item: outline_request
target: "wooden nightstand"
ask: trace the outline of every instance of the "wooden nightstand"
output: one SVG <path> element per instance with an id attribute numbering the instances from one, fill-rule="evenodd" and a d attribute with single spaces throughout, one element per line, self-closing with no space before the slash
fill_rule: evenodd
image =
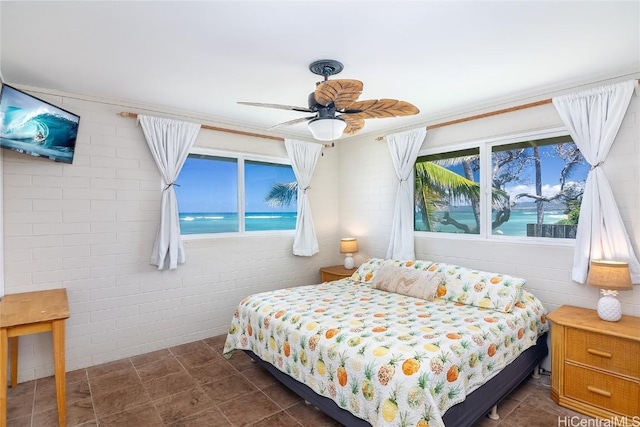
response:
<path id="1" fill-rule="evenodd" d="M 344 278 L 349 277 L 355 272 L 357 268 L 350 269 L 346 269 L 343 265 L 332 266 L 324 267 L 320 268 L 321 282 L 325 282 L 338 280 Z"/>
<path id="2" fill-rule="evenodd" d="M 638 422 L 640 411 L 640 317 L 625 316 L 618 322 L 608 322 L 600 319 L 594 310 L 569 306 L 562 306 L 547 317 L 552 323 L 552 379 L 551 398 L 560 405 L 590 416 L 610 420 L 615 418 L 625 420 L 629 427 Z"/>

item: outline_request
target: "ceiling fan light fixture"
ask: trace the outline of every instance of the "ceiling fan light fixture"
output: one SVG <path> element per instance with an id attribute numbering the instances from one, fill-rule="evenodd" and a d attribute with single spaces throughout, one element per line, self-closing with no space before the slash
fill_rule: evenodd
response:
<path id="1" fill-rule="evenodd" d="M 317 118 L 308 122 L 308 127 L 314 139 L 322 141 L 332 141 L 340 138 L 347 125 L 345 121 L 339 118 Z"/>
<path id="2" fill-rule="evenodd" d="M 358 101 L 363 89 L 363 82 L 353 79 L 341 79 L 329 80 L 328 77 L 340 73 L 344 66 L 339 61 L 323 59 L 311 63 L 309 68 L 312 73 L 324 76 L 324 81 L 317 83 L 314 91 L 308 97 L 308 107 L 301 107 L 289 105 L 249 102 L 239 102 L 240 104 L 310 113 L 315 115 L 292 120 L 270 127 L 270 129 L 293 125 L 306 121 L 310 132 L 315 139 L 321 141 L 333 141 L 340 138 L 347 131 L 347 135 L 353 135 L 360 131 L 364 126 L 365 119 L 409 116 L 420 113 L 418 108 L 407 102 L 389 98 Z"/>

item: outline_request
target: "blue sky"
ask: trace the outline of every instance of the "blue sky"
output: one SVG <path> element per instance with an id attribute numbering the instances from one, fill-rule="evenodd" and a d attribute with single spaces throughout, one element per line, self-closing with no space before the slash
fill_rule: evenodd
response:
<path id="1" fill-rule="evenodd" d="M 560 191 L 560 173 L 564 166 L 564 161 L 556 156 L 554 146 L 540 146 L 539 149 L 541 158 L 542 196 L 552 196 L 556 194 Z M 512 196 L 523 193 L 535 194 L 535 169 L 533 164 L 530 164 L 521 178 L 522 183 L 511 183 L 506 185 L 506 191 Z M 572 182 L 585 180 L 590 167 L 588 163 L 584 160 L 583 164 L 576 167 L 567 179 L 567 183 Z M 521 202 L 530 202 L 534 200 L 525 197 Z"/>
<path id="2" fill-rule="evenodd" d="M 176 187 L 180 212 L 237 212 L 237 176 L 238 166 L 234 158 L 226 160 L 219 158 L 215 160 L 194 158 L 188 158 L 177 181 L 180 187 Z M 296 212 L 295 200 L 290 206 L 283 208 L 275 208 L 268 205 L 264 202 L 264 198 L 274 183 L 288 183 L 296 180 L 291 166 L 245 161 L 245 212 Z"/>

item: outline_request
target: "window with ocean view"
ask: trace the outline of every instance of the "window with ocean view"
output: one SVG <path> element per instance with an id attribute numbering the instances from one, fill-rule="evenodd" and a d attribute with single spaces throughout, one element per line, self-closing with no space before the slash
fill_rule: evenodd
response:
<path id="1" fill-rule="evenodd" d="M 416 195 L 416 209 L 415 230 L 420 231 L 447 232 L 463 232 L 469 234 L 478 234 L 480 229 L 479 203 L 480 199 L 479 169 L 478 165 L 479 148 L 470 149 L 436 154 L 419 157 L 415 163 Z"/>
<path id="2" fill-rule="evenodd" d="M 241 155 L 235 156 L 223 156 L 191 153 L 188 157 L 176 182 L 181 234 L 185 235 L 282 230 L 295 230 L 297 206 L 297 187 L 294 173 L 290 165 L 276 161 L 248 159 Z"/>
<path id="3" fill-rule="evenodd" d="M 245 231 L 279 230 L 294 230 L 297 216 L 297 182 L 292 167 L 288 165 L 246 160 L 245 165 Z"/>
<path id="4" fill-rule="evenodd" d="M 415 165 L 416 186 L 415 221 L 415 230 L 450 233 L 558 238 L 575 238 L 581 201 L 589 166 L 569 136 L 556 136 L 547 138 L 496 144 L 487 143 L 483 151 L 478 147 L 452 152 L 437 153 L 419 157 Z M 487 170 L 481 170 L 484 164 Z"/>

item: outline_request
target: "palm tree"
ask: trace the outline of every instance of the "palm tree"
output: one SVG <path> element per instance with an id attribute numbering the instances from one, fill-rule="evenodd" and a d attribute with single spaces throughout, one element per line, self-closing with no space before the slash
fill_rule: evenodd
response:
<path id="1" fill-rule="evenodd" d="M 471 162 L 479 157 L 476 155 L 471 155 L 416 163 L 416 204 L 421 213 L 422 219 L 427 231 L 432 231 L 435 220 L 435 212 L 447 207 L 450 203 L 470 203 L 473 208 L 476 226 L 472 227 L 457 221 L 446 210 L 440 223 L 452 225 L 466 233 L 475 234 L 479 232 L 480 222 L 478 208 L 480 193 L 480 185 L 472 180 L 472 173 Z M 492 204 L 497 205 L 508 205 L 509 195 L 500 189 L 492 188 Z M 461 163 L 464 167 L 466 178 L 446 168 Z M 492 229 L 509 220 L 509 215 L 499 215 L 492 224 Z"/>
<path id="2" fill-rule="evenodd" d="M 297 200 L 297 195 L 298 185 L 297 180 L 289 183 L 275 183 L 265 197 L 265 202 L 273 207 L 286 207 L 291 205 L 292 201 Z"/>
<path id="3" fill-rule="evenodd" d="M 424 162 L 416 163 L 415 167 L 416 173 L 416 189 L 415 193 L 416 199 L 416 204 L 420 210 L 423 222 L 426 227 L 426 231 L 432 231 L 435 221 L 435 212 L 447 206 L 449 202 L 463 202 L 479 198 L 480 192 L 479 185 L 473 181 L 461 176 L 451 171 L 437 162 L 428 161 Z"/>

